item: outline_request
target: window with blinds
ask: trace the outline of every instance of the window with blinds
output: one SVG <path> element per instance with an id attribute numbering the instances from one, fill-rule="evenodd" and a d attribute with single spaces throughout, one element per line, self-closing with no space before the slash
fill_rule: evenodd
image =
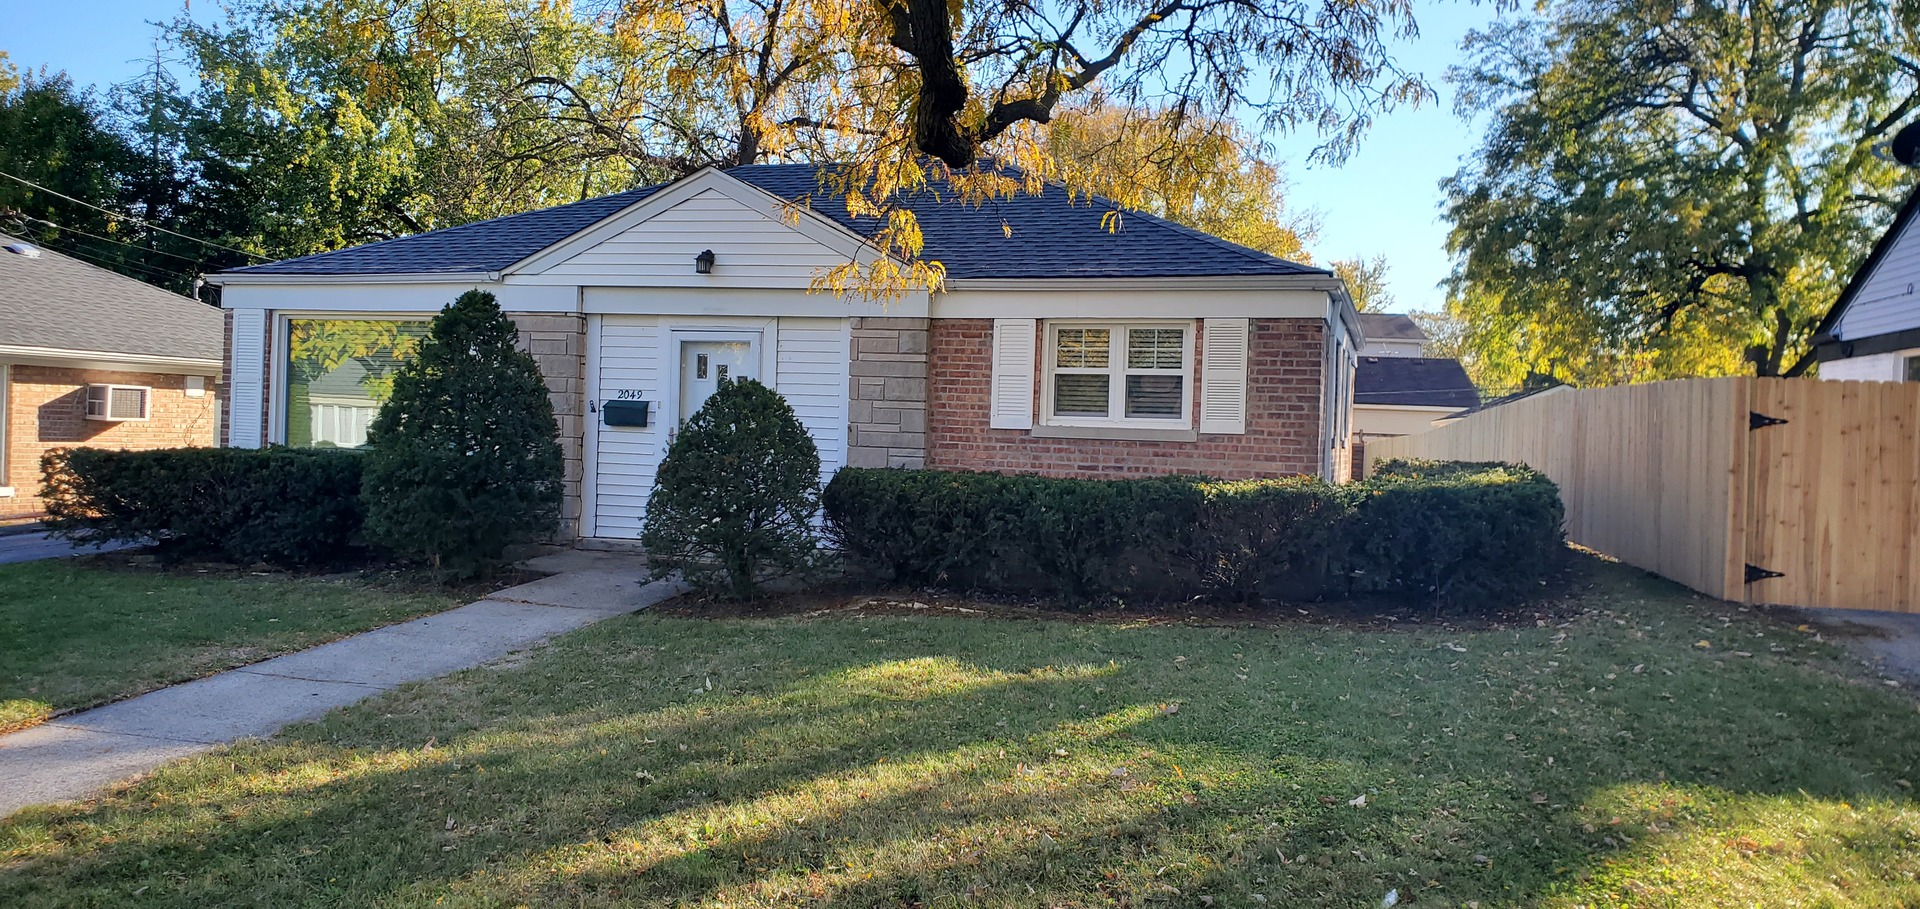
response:
<path id="1" fill-rule="evenodd" d="M 1059 322 L 1048 326 L 1046 419 L 1058 425 L 1107 425 L 1130 424 L 1181 426 L 1190 421 L 1192 349 L 1192 323 L 1153 323 L 1094 325 Z"/>

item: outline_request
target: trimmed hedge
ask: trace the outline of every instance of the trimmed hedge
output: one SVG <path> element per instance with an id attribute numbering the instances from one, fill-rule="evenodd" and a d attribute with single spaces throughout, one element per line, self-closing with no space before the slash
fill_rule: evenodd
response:
<path id="1" fill-rule="evenodd" d="M 1563 526 L 1564 509 L 1555 483 L 1529 467 L 1491 462 L 1447 462 L 1400 460 L 1381 463 L 1369 479 L 1352 487 L 1356 491 L 1348 532 L 1348 565 L 1355 589 L 1450 603 L 1510 603 L 1536 594 L 1560 565 L 1565 553 Z"/>
<path id="2" fill-rule="evenodd" d="M 123 541 L 156 543 L 170 557 L 213 558 L 240 564 L 264 563 L 289 567 L 336 563 L 358 552 L 364 515 L 359 494 L 364 455 L 338 450 L 191 448 L 129 452 L 87 448 L 49 451 L 42 459 L 43 491 L 48 524 L 55 533 L 82 542 Z"/>
<path id="3" fill-rule="evenodd" d="M 1497 607 L 1531 595 L 1559 567 L 1563 546 L 1558 488 L 1538 472 L 1508 465 L 1407 463 L 1386 465 L 1373 480 L 1340 488 L 1309 478 L 1230 482 L 1183 476 L 1141 480 L 1095 480 L 890 469 L 842 469 L 822 495 L 830 537 L 856 565 L 901 583 L 1060 598 L 1069 602 L 1186 600 L 1197 596 L 1236 602 L 1374 593 L 1467 606 Z"/>

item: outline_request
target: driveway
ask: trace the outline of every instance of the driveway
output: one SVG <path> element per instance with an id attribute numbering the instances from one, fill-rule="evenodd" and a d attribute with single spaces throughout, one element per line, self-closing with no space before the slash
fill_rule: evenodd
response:
<path id="1" fill-rule="evenodd" d="M 24 532 L 0 534 L 0 564 L 4 564 L 99 553 L 128 548 L 134 544 L 122 543 L 110 543 L 93 546 L 77 546 L 65 540 L 53 537 L 43 531 Z"/>
<path id="2" fill-rule="evenodd" d="M 1839 643 L 1881 673 L 1906 685 L 1920 687 L 1920 614 L 1911 614 L 1856 610 L 1822 609 L 1795 610 L 1802 620 L 1819 628 L 1826 639 Z"/>

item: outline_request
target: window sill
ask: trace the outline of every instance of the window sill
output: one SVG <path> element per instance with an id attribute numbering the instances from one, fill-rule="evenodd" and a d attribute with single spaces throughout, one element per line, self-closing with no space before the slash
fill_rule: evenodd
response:
<path id="1" fill-rule="evenodd" d="M 1067 426 L 1036 424 L 1031 431 L 1031 436 L 1038 438 L 1077 439 L 1123 441 L 1146 441 L 1191 442 L 1197 441 L 1198 435 L 1194 430 L 1182 428 L 1163 428 L 1128 426 Z"/>

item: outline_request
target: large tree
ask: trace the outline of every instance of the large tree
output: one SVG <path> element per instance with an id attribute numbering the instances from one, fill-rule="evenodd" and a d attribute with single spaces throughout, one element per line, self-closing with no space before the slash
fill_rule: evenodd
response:
<path id="1" fill-rule="evenodd" d="M 1920 105 L 1920 5 L 1889 0 L 1574 0 L 1549 6 L 1545 15 L 1469 37 L 1474 64 L 1455 73 L 1466 109 L 1490 116 L 1490 130 L 1475 157 L 1447 183 L 1455 265 L 1449 306 L 1468 326 L 1465 341 L 1504 380 L 1538 371 L 1581 382 L 1613 382 L 1742 371 L 1788 376 L 1806 369 L 1812 329 L 1904 190 L 1899 170 L 1870 152 Z"/>

